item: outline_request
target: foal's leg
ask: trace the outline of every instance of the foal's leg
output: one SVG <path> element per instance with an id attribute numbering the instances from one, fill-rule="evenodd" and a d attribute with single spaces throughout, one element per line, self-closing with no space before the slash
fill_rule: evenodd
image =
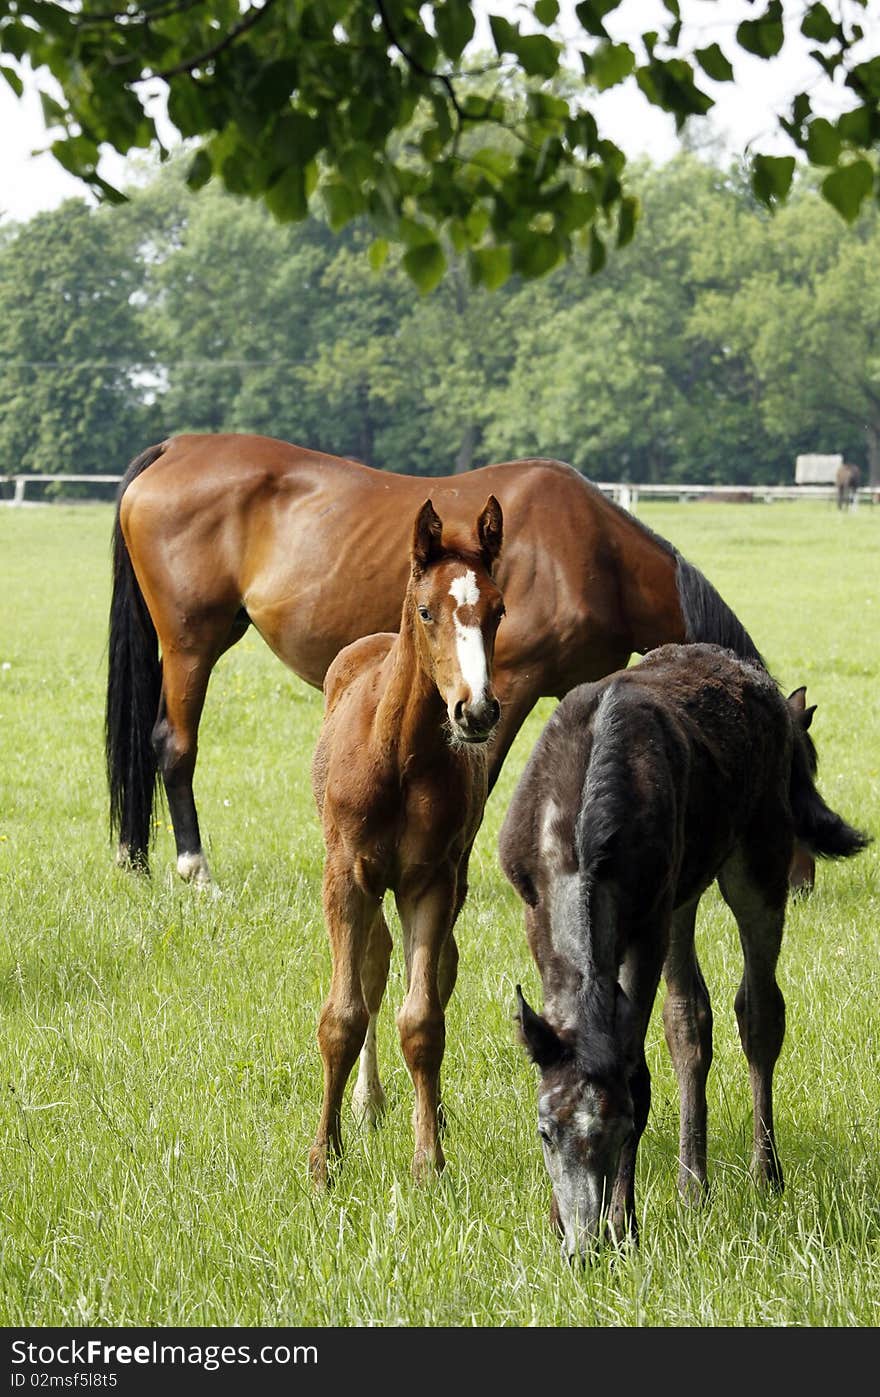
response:
<path id="1" fill-rule="evenodd" d="M 626 954 L 619 973 L 619 981 L 630 1001 L 633 1014 L 633 1040 L 635 1047 L 635 1062 L 629 1081 L 633 1107 L 634 1124 L 632 1134 L 623 1147 L 610 1202 L 608 1222 L 614 1241 L 621 1242 L 627 1234 L 634 1241 L 639 1240 L 634 1185 L 637 1150 L 648 1119 L 651 1097 L 651 1079 L 644 1052 L 644 1040 L 657 989 L 667 943 L 665 931 L 660 939 L 651 928 L 632 938 L 639 944 Z"/>
<path id="2" fill-rule="evenodd" d="M 403 928 L 408 984 L 406 997 L 397 1017 L 401 1043 L 415 1091 L 413 1174 L 417 1181 L 426 1181 L 434 1167 L 440 1173 L 445 1161 L 439 1138 L 439 1076 L 445 1045 L 445 1018 L 438 973 L 442 950 L 450 935 L 455 895 L 455 872 L 440 875 L 427 887 L 416 893 L 399 893 L 397 901 Z"/>
<path id="3" fill-rule="evenodd" d="M 744 975 L 734 1002 L 740 1037 L 748 1063 L 753 1100 L 753 1135 L 752 1172 L 757 1182 L 782 1190 L 783 1176 L 776 1148 L 772 1104 L 772 1076 L 785 1033 L 785 1003 L 774 974 L 784 931 L 787 859 L 780 875 L 758 883 L 740 851 L 727 862 L 719 879 L 720 888 L 737 921 L 744 958 Z"/>
<path id="4" fill-rule="evenodd" d="M 330 991 L 321 1012 L 317 1034 L 324 1067 L 324 1086 L 321 1116 L 309 1159 L 312 1177 L 319 1187 L 327 1183 L 329 1151 L 338 1157 L 342 1154 L 341 1107 L 345 1086 L 364 1041 L 370 1017 L 364 997 L 362 979 L 367 942 L 378 909 L 376 899 L 368 896 L 357 884 L 350 866 L 329 845 L 323 883 L 324 914 L 331 945 L 332 971 Z"/>
<path id="5" fill-rule="evenodd" d="M 369 1020 L 364 1043 L 360 1056 L 358 1074 L 352 1097 L 352 1109 L 357 1119 L 375 1125 L 384 1113 L 386 1102 L 379 1074 L 377 1055 L 377 1022 L 388 974 L 392 945 L 392 940 L 380 905 L 371 927 L 361 973 L 362 991 L 369 1015 Z"/>
<path id="6" fill-rule="evenodd" d="M 680 1105 L 680 1132 L 678 1189 L 690 1201 L 698 1201 L 707 1192 L 707 1124 L 706 1083 L 712 1059 L 712 1015 L 708 992 L 694 951 L 694 929 L 699 897 L 673 915 L 669 948 L 664 968 L 667 990 L 663 1011 L 665 1036 L 678 1081 Z"/>

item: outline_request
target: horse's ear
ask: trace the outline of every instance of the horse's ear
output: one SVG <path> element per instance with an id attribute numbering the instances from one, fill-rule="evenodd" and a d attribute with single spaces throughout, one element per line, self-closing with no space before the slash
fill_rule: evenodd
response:
<path id="1" fill-rule="evenodd" d="M 567 1048 L 547 1020 L 533 1011 L 523 996 L 521 986 L 516 984 L 517 1004 L 517 1022 L 521 1041 L 533 1062 L 543 1071 L 559 1063 L 567 1054 Z"/>
<path id="2" fill-rule="evenodd" d="M 806 686 L 801 686 L 790 694 L 787 701 L 793 717 L 803 730 L 809 730 L 817 705 L 806 706 Z"/>
<path id="3" fill-rule="evenodd" d="M 490 573 L 501 551 L 503 533 L 503 519 L 501 507 L 495 496 L 490 495 L 479 518 L 477 527 L 480 548 L 484 564 Z"/>
<path id="4" fill-rule="evenodd" d="M 433 507 L 432 502 L 429 498 L 421 507 L 415 523 L 412 546 L 412 562 L 414 570 L 425 570 L 441 553 L 442 522 Z"/>

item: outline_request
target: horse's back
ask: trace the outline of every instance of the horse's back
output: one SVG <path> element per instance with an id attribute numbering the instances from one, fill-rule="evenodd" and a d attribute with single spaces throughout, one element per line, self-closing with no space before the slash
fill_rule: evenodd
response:
<path id="1" fill-rule="evenodd" d="M 155 460 L 124 490 L 119 517 L 140 582 L 154 605 L 169 617 L 245 613 L 276 654 L 307 682 L 319 687 L 335 654 L 355 638 L 397 628 L 408 572 L 407 559 L 415 517 L 426 499 L 431 498 L 451 539 L 470 535 L 474 517 L 494 493 L 509 524 L 496 578 L 506 597 L 508 619 L 495 651 L 498 674 L 532 675 L 536 693 L 563 693 L 576 684 L 619 668 L 632 652 L 675 634 L 680 625 L 674 551 L 615 505 L 568 464 L 544 457 L 502 462 L 451 476 L 417 477 L 385 471 L 267 437 L 242 434 L 189 434 L 168 439 Z"/>

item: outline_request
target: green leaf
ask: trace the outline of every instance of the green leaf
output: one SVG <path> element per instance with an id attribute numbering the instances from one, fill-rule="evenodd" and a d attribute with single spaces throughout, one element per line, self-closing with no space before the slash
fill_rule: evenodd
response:
<path id="1" fill-rule="evenodd" d="M 342 181 L 332 180 L 323 185 L 320 192 L 327 211 L 329 225 L 334 232 L 338 232 L 354 217 L 362 210 L 363 202 L 358 193 Z"/>
<path id="2" fill-rule="evenodd" d="M 539 22 L 546 27 L 552 25 L 557 19 L 559 12 L 559 5 L 558 0 L 535 0 L 534 9 L 535 16 Z"/>
<path id="3" fill-rule="evenodd" d="M 47 127 L 65 123 L 66 115 L 65 109 L 52 96 L 40 90 L 40 99 L 44 121 Z"/>
<path id="4" fill-rule="evenodd" d="M 529 232 L 523 236 L 520 242 L 515 246 L 513 260 L 514 269 L 527 279 L 534 279 L 546 274 L 556 266 L 562 254 L 562 247 L 558 239 L 548 234 Z"/>
<path id="5" fill-rule="evenodd" d="M 805 149 L 809 160 L 813 165 L 828 166 L 836 164 L 842 150 L 842 140 L 837 128 L 825 118 L 815 117 L 808 127 Z"/>
<path id="6" fill-rule="evenodd" d="M 202 134 L 210 130 L 212 126 L 207 104 L 198 84 L 188 76 L 171 79 L 168 103 L 168 113 L 170 119 L 183 137 L 190 137 Z"/>
<path id="7" fill-rule="evenodd" d="M 605 246 L 595 229 L 591 227 L 589 243 L 589 269 L 591 274 L 596 274 L 605 266 L 607 256 Z"/>
<path id="8" fill-rule="evenodd" d="M 438 242 L 430 241 L 409 248 L 403 257 L 404 268 L 422 295 L 427 295 L 436 287 L 442 278 L 446 268 L 446 259 L 442 248 Z"/>
<path id="9" fill-rule="evenodd" d="M 559 67 L 559 47 L 547 35 L 534 35 L 520 36 L 515 52 L 527 76 L 541 76 L 549 78 L 555 76 Z"/>
<path id="10" fill-rule="evenodd" d="M 626 196 L 621 199 L 619 208 L 618 221 L 617 246 L 622 247 L 628 244 L 633 238 L 640 210 L 638 200 L 631 196 Z"/>
<path id="11" fill-rule="evenodd" d="M 880 132 L 880 119 L 876 111 L 866 106 L 860 106 L 840 116 L 836 125 L 842 140 L 861 148 L 868 148 Z"/>
<path id="12" fill-rule="evenodd" d="M 23 87 L 22 80 L 14 70 L 4 65 L 0 65 L 0 72 L 17 97 L 21 97 L 23 93 Z M 41 98 L 45 95 L 41 93 Z"/>
<path id="13" fill-rule="evenodd" d="M 374 272 L 378 272 L 384 265 L 387 259 L 390 249 L 390 245 L 387 239 L 383 238 L 377 238 L 372 241 L 368 250 L 368 256 L 369 264 Z"/>
<path id="14" fill-rule="evenodd" d="M 752 169 L 751 184 L 756 197 L 768 207 L 772 207 L 774 203 L 784 200 L 790 188 L 795 166 L 795 157 L 776 157 L 757 154 L 754 158 Z"/>
<path id="15" fill-rule="evenodd" d="M 604 91 L 622 81 L 633 73 L 635 66 L 635 56 L 628 44 L 601 43 L 590 56 L 590 76 L 598 91 Z"/>
<path id="16" fill-rule="evenodd" d="M 504 247 L 490 247 L 473 250 L 470 255 L 471 278 L 474 284 L 483 285 L 490 291 L 498 288 L 509 278 L 512 266 L 510 250 Z"/>
<path id="17" fill-rule="evenodd" d="M 306 217 L 308 209 L 303 168 L 296 165 L 288 165 L 281 174 L 265 191 L 265 202 L 276 219 L 281 222 L 298 221 Z"/>
<path id="18" fill-rule="evenodd" d="M 859 159 L 834 171 L 823 180 L 821 187 L 823 195 L 848 223 L 854 222 L 858 215 L 863 201 L 871 193 L 874 175 L 873 168 L 867 160 Z"/>
<path id="19" fill-rule="evenodd" d="M 760 18 L 741 22 L 736 31 L 737 42 L 743 49 L 763 59 L 774 57 L 781 50 L 784 40 L 783 11 L 781 0 L 770 0 L 767 9 Z"/>
<path id="20" fill-rule="evenodd" d="M 734 77 L 733 67 L 717 43 L 713 43 L 707 47 L 696 51 L 694 56 L 701 67 L 708 77 L 715 81 L 722 82 L 732 81 Z"/>
<path id="21" fill-rule="evenodd" d="M 469 0 L 445 0 L 445 3 L 435 5 L 434 18 L 437 35 L 444 51 L 448 57 L 454 61 L 458 60 L 474 33 L 475 22 Z"/>
<path id="22" fill-rule="evenodd" d="M 202 188 L 212 176 L 213 170 L 211 159 L 205 150 L 201 149 L 195 155 L 189 167 L 186 177 L 186 182 L 189 188 L 196 191 Z"/>
<path id="23" fill-rule="evenodd" d="M 840 28 L 835 22 L 824 4 L 817 3 L 810 6 L 801 24 L 801 33 L 807 38 L 822 43 L 827 43 L 839 36 Z"/>
<path id="24" fill-rule="evenodd" d="M 51 146 L 52 153 L 69 173 L 79 176 L 87 175 L 93 173 L 98 162 L 99 155 L 98 146 L 84 135 L 55 140 Z"/>
<path id="25" fill-rule="evenodd" d="M 586 32 L 595 37 L 607 39 L 609 37 L 603 23 L 605 16 L 617 9 L 621 0 L 584 0 L 575 6 L 575 12 L 579 21 Z"/>

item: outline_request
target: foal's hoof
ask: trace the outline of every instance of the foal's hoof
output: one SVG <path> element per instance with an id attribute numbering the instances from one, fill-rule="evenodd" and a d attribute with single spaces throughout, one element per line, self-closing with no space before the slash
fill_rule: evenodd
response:
<path id="1" fill-rule="evenodd" d="M 325 1146 L 316 1145 L 311 1148 L 309 1155 L 309 1171 L 314 1187 L 320 1191 L 325 1191 L 332 1182 L 328 1165 L 328 1152 Z"/>
<path id="2" fill-rule="evenodd" d="M 417 1149 L 413 1158 L 412 1173 L 414 1181 L 420 1185 L 426 1185 L 436 1178 L 443 1170 L 445 1166 L 445 1158 L 442 1150 L 438 1143 L 435 1151 L 422 1148 Z"/>

